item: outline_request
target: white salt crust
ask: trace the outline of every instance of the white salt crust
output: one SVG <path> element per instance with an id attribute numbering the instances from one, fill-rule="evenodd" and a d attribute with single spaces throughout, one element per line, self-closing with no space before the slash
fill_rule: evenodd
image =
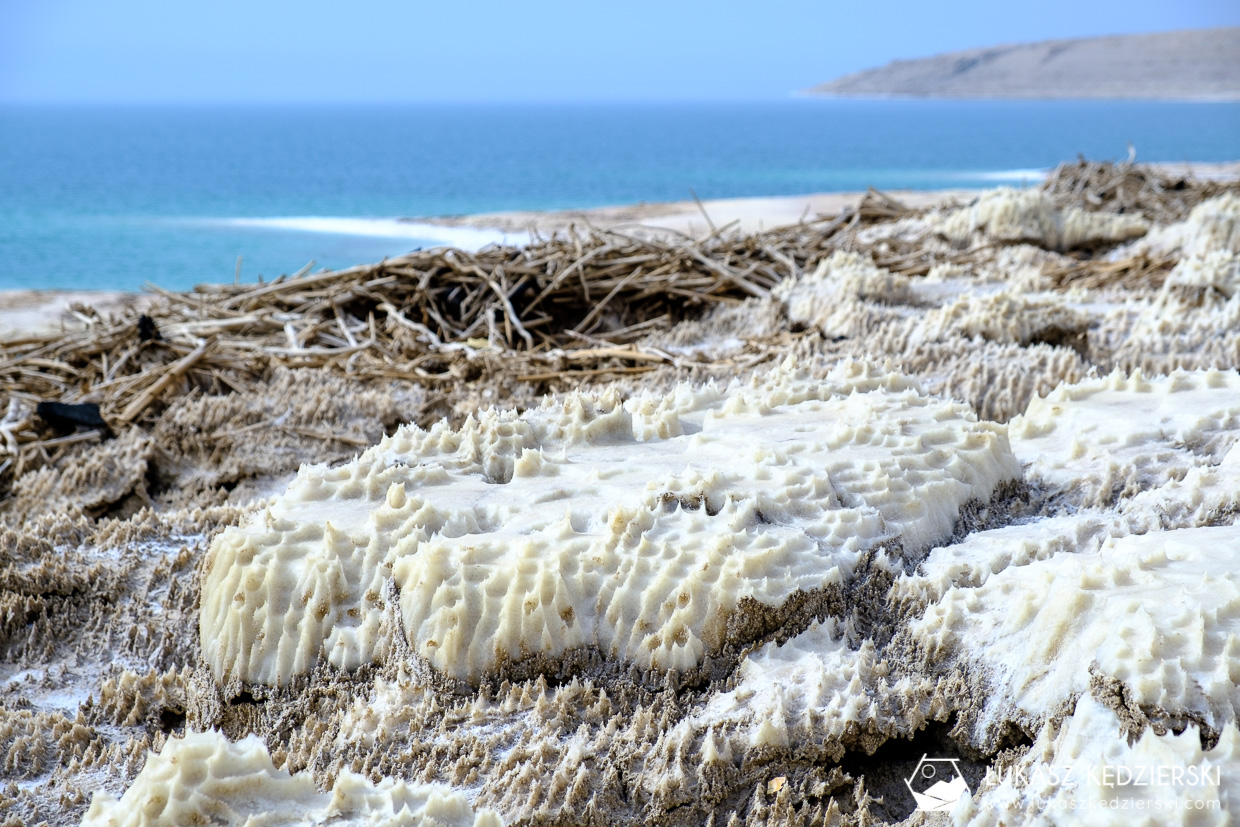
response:
<path id="1" fill-rule="evenodd" d="M 972 292 L 959 297 L 942 307 L 929 310 L 915 324 L 910 335 L 911 343 L 980 338 L 999 343 L 1028 344 L 1046 335 L 1048 331 L 1078 332 L 1086 328 L 1090 323 L 1089 315 L 1071 306 L 1060 294 L 1031 295 L 1004 291 L 990 294 Z"/>
<path id="2" fill-rule="evenodd" d="M 244 827 L 291 827 L 329 824 L 344 827 L 499 827 L 502 822 L 494 812 L 475 812 L 463 794 L 442 785 L 411 785 L 389 778 L 375 785 L 363 776 L 344 769 L 329 792 L 319 793 L 309 772 L 294 774 L 275 768 L 263 740 L 253 735 L 234 743 L 216 731 L 170 738 L 159 754 L 153 754 L 120 800 L 106 793 L 96 793 L 82 823 L 83 827 L 181 827 L 198 824 Z"/>
<path id="3" fill-rule="evenodd" d="M 1158 253 L 1177 254 L 1183 259 L 1204 257 L 1211 252 L 1220 251 L 1240 252 L 1240 196 L 1229 192 L 1201 203 L 1194 207 L 1185 221 L 1174 223 L 1154 230 L 1145 238 L 1133 245 L 1138 250 L 1147 249 Z"/>
<path id="4" fill-rule="evenodd" d="M 1231 825 L 1234 809 L 1240 806 L 1240 729 L 1228 724 L 1213 749 L 1202 750 L 1198 729 L 1190 725 L 1182 734 L 1157 734 L 1149 727 L 1132 742 L 1116 714 L 1088 695 L 1078 700 L 1073 715 L 1057 726 L 1047 725 L 1026 755 L 1012 767 L 995 773 L 971 796 L 964 797 L 952 812 L 953 823 L 961 827 L 999 827 L 1003 825 L 1123 825 L 1191 825 L 1199 827 Z"/>
<path id="5" fill-rule="evenodd" d="M 1147 379 L 1137 372 L 1130 377 L 1116 371 L 1107 377 L 1061 386 L 1044 398 L 1033 398 L 1025 413 L 1008 423 L 1012 447 L 1031 483 L 1055 490 L 1085 505 L 1104 505 L 1160 486 L 1170 479 L 1182 478 L 1191 469 L 1216 465 L 1240 436 L 1240 376 L 1234 371 L 1211 370 L 1189 373 L 1177 371 L 1166 377 Z"/>
<path id="6" fill-rule="evenodd" d="M 1085 246 L 1121 242 L 1144 235 L 1151 225 L 1140 216 L 1088 212 L 1079 208 L 1059 209 L 1051 198 L 1040 190 L 1018 190 L 1005 187 L 989 191 L 979 197 L 973 204 L 952 213 L 939 226 L 939 233 L 958 244 L 968 243 L 978 234 L 987 239 L 1012 243 L 1028 242 L 1053 250 L 1065 250 Z"/>
<path id="7" fill-rule="evenodd" d="M 987 679 L 994 695 L 978 722 L 982 730 L 1004 720 L 1043 721 L 1089 688 L 1092 674 L 1123 683 L 1128 701 L 1181 718 L 1188 717 L 1217 729 L 1236 721 L 1240 695 L 1240 525 L 1162 531 L 1109 539 L 1096 551 L 1063 553 L 996 573 L 977 588 L 952 587 L 918 619 L 909 624 L 911 632 L 934 657 L 962 656 Z"/>
<path id="8" fill-rule="evenodd" d="M 1187 257 L 1179 261 L 1168 276 L 1166 284 L 1168 288 L 1183 286 L 1211 287 L 1224 297 L 1231 298 L 1240 293 L 1240 256 L 1229 250 L 1212 250 L 1200 256 Z"/>
<path id="9" fill-rule="evenodd" d="M 983 585 L 993 576 L 1010 568 L 1022 566 L 1060 554 L 1097 550 L 1112 525 L 1112 520 L 1096 512 L 1085 512 L 1079 515 L 1050 518 L 973 533 L 958 543 L 932 549 L 915 574 L 901 576 L 893 585 L 891 594 L 895 601 L 923 606 L 938 600 L 952 588 L 974 589 Z"/>
<path id="10" fill-rule="evenodd" d="M 942 712 L 940 700 L 934 700 L 934 681 L 924 677 L 891 677 L 891 666 L 878 655 L 872 640 L 858 641 L 834 618 L 814 625 L 780 645 L 768 642 L 741 663 L 737 688 L 713 695 L 702 709 L 680 723 L 666 737 L 671 744 L 686 743 L 700 737 L 699 753 L 702 763 L 720 756 L 744 756 L 764 748 L 787 749 L 799 755 L 816 746 L 837 757 L 845 751 L 841 742 L 869 734 L 879 736 L 877 740 L 898 736 L 909 737 Z"/>
<path id="11" fill-rule="evenodd" d="M 894 540 L 915 551 L 947 537 L 964 502 L 988 499 L 996 486 L 1019 475 L 1001 426 L 978 422 L 965 406 L 925 396 L 905 377 L 848 361 L 818 380 L 789 364 L 747 385 L 678 387 L 665 396 L 571 395 L 524 414 L 487 410 L 455 431 L 441 424 L 426 432 L 408 425 L 342 468 L 304 467 L 285 495 L 247 524 L 219 535 L 207 555 L 200 622 L 204 658 L 219 679 L 283 685 L 322 659 L 346 669 L 383 657 L 387 581 L 399 590 L 399 617 L 409 645 L 443 674 L 469 680 L 493 673 L 507 661 L 592 647 L 609 659 L 663 671 L 691 669 L 722 647 L 728 620 L 745 598 L 777 608 L 794 595 L 843 583 L 864 551 Z"/>
<path id="12" fill-rule="evenodd" d="M 794 322 L 814 326 L 828 336 L 854 336 L 884 313 L 882 308 L 876 308 L 873 303 L 906 304 L 914 301 L 909 278 L 877 267 L 869 256 L 851 252 L 837 251 L 819 263 L 813 272 L 798 278 L 785 279 L 772 292 L 772 296 L 783 304 L 788 318 Z"/>

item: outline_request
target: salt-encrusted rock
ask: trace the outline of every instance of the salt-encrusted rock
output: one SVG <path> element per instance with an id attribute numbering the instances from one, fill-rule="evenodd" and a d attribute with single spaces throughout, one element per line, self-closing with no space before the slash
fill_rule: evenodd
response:
<path id="1" fill-rule="evenodd" d="M 1046 397 L 1032 400 L 1025 414 L 1008 423 L 1013 450 L 1024 466 L 1030 482 L 1061 493 L 1064 499 L 1086 505 L 1107 505 L 1183 475 L 1193 468 L 1215 465 L 1240 436 L 1240 376 L 1233 371 L 1211 370 L 1193 373 L 1175 372 L 1171 376 L 1148 379 L 1137 373 L 1129 377 L 1117 372 L 1107 377 L 1060 387 Z"/>
<path id="2" fill-rule="evenodd" d="M 1237 719 L 1240 703 L 1240 525 L 1153 532 L 1108 540 L 1096 551 L 1061 554 L 993 574 L 978 588 L 952 587 L 909 628 L 931 657 L 953 660 L 984 679 L 990 694 L 977 720 L 975 739 L 984 744 L 1000 725 L 1013 721 L 1031 731 L 1093 685 L 1115 693 L 1149 720 L 1175 724 L 1193 720 L 1217 731 Z"/>
<path id="3" fill-rule="evenodd" d="M 204 658 L 219 680 L 283 685 L 321 659 L 346 670 L 384 656 L 388 583 L 394 584 L 408 646 L 443 674 L 470 681 L 498 673 L 511 661 L 553 660 L 582 649 L 643 670 L 680 671 L 695 668 L 730 642 L 743 643 L 765 630 L 737 613 L 780 610 L 794 595 L 822 593 L 846 583 L 861 555 L 883 544 L 915 552 L 947 537 L 964 503 L 988 498 L 998 485 L 1019 475 L 1001 426 L 978 422 L 964 406 L 928 397 L 900 375 L 847 362 L 821 380 L 788 366 L 748 385 L 679 387 L 666 396 L 570 395 L 522 415 L 487 410 L 458 429 L 405 427 L 344 467 L 305 467 L 283 497 L 247 524 L 217 537 L 205 563 L 200 624 Z"/>
<path id="4" fill-rule="evenodd" d="M 1144 235 L 1149 228 L 1149 223 L 1139 215 L 1119 215 L 1090 212 L 1074 207 L 1061 211 L 1049 196 L 1039 190 L 1019 190 L 1005 187 L 986 192 L 976 202 L 949 215 L 939 226 L 939 232 L 955 243 L 968 243 L 977 233 L 990 240 L 1013 243 L 1028 242 L 1053 250 L 1066 250 L 1075 248 L 1117 243 Z"/>
<path id="5" fill-rule="evenodd" d="M 1240 732 L 1234 724 L 1227 725 L 1213 748 L 1203 750 L 1198 728 L 1190 725 L 1184 732 L 1158 734 L 1147 728 L 1132 742 L 1115 712 L 1088 695 L 1078 700 L 1074 713 L 1060 724 L 1045 727 L 1027 754 L 1014 764 L 991 771 L 972 797 L 965 797 L 953 811 L 953 822 L 961 827 L 996 827 L 1009 824 L 1036 825 L 1124 825 L 1228 825 L 1240 800 Z"/>
<path id="6" fill-rule="evenodd" d="M 282 827 L 325 824 L 382 827 L 454 826 L 499 827 L 501 819 L 490 811 L 475 812 L 464 795 L 442 785 L 412 785 L 388 778 L 375 785 L 362 775 L 343 770 L 329 792 L 319 793 L 309 772 L 293 774 L 275 767 L 263 741 L 254 735 L 234 743 L 215 731 L 170 738 L 159 754 L 152 755 L 133 783 L 120 799 L 101 793 L 95 795 L 83 821 L 83 827 L 180 827 L 195 824 L 213 824 L 227 827 L 258 824 Z"/>

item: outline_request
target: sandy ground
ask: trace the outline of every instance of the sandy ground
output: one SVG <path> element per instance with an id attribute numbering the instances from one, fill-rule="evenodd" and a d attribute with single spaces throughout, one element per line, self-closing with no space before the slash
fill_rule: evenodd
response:
<path id="1" fill-rule="evenodd" d="M 128 307 L 138 307 L 149 299 L 143 294 L 121 291 L 0 290 L 0 341 L 8 341 L 65 329 L 82 328 L 89 318 L 73 311 L 75 305 L 92 307 L 104 316 L 118 313 Z"/>

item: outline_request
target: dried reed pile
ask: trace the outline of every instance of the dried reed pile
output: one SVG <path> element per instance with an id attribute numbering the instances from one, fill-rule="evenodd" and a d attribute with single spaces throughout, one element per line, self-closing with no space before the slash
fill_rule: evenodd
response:
<path id="1" fill-rule="evenodd" d="M 1139 213 L 1158 224 L 1184 220 L 1192 207 L 1204 200 L 1237 188 L 1236 183 L 1168 173 L 1156 167 L 1134 163 L 1135 153 L 1130 153 L 1130 160 L 1120 163 L 1089 161 L 1081 157 L 1075 162 L 1061 164 L 1045 179 L 1042 188 L 1064 206 L 1077 206 L 1088 210 L 1121 213 Z"/>

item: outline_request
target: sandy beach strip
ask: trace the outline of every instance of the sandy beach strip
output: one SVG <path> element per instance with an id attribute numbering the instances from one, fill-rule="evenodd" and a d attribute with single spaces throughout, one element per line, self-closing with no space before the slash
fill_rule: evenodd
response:
<path id="1" fill-rule="evenodd" d="M 785 196 L 710 199 L 701 201 L 651 202 L 584 209 L 547 211 L 510 211 L 459 216 L 418 218 L 417 223 L 441 227 L 486 229 L 505 232 L 531 232 L 546 237 L 573 227 L 587 225 L 610 230 L 636 230 L 644 234 L 670 231 L 691 236 L 699 236 L 717 230 L 730 230 L 751 234 L 825 216 L 834 216 L 849 208 L 855 208 L 865 196 L 866 192 L 836 192 Z M 977 190 L 949 189 L 945 190 L 900 190 L 883 193 L 914 208 L 967 202 L 977 194 Z"/>

